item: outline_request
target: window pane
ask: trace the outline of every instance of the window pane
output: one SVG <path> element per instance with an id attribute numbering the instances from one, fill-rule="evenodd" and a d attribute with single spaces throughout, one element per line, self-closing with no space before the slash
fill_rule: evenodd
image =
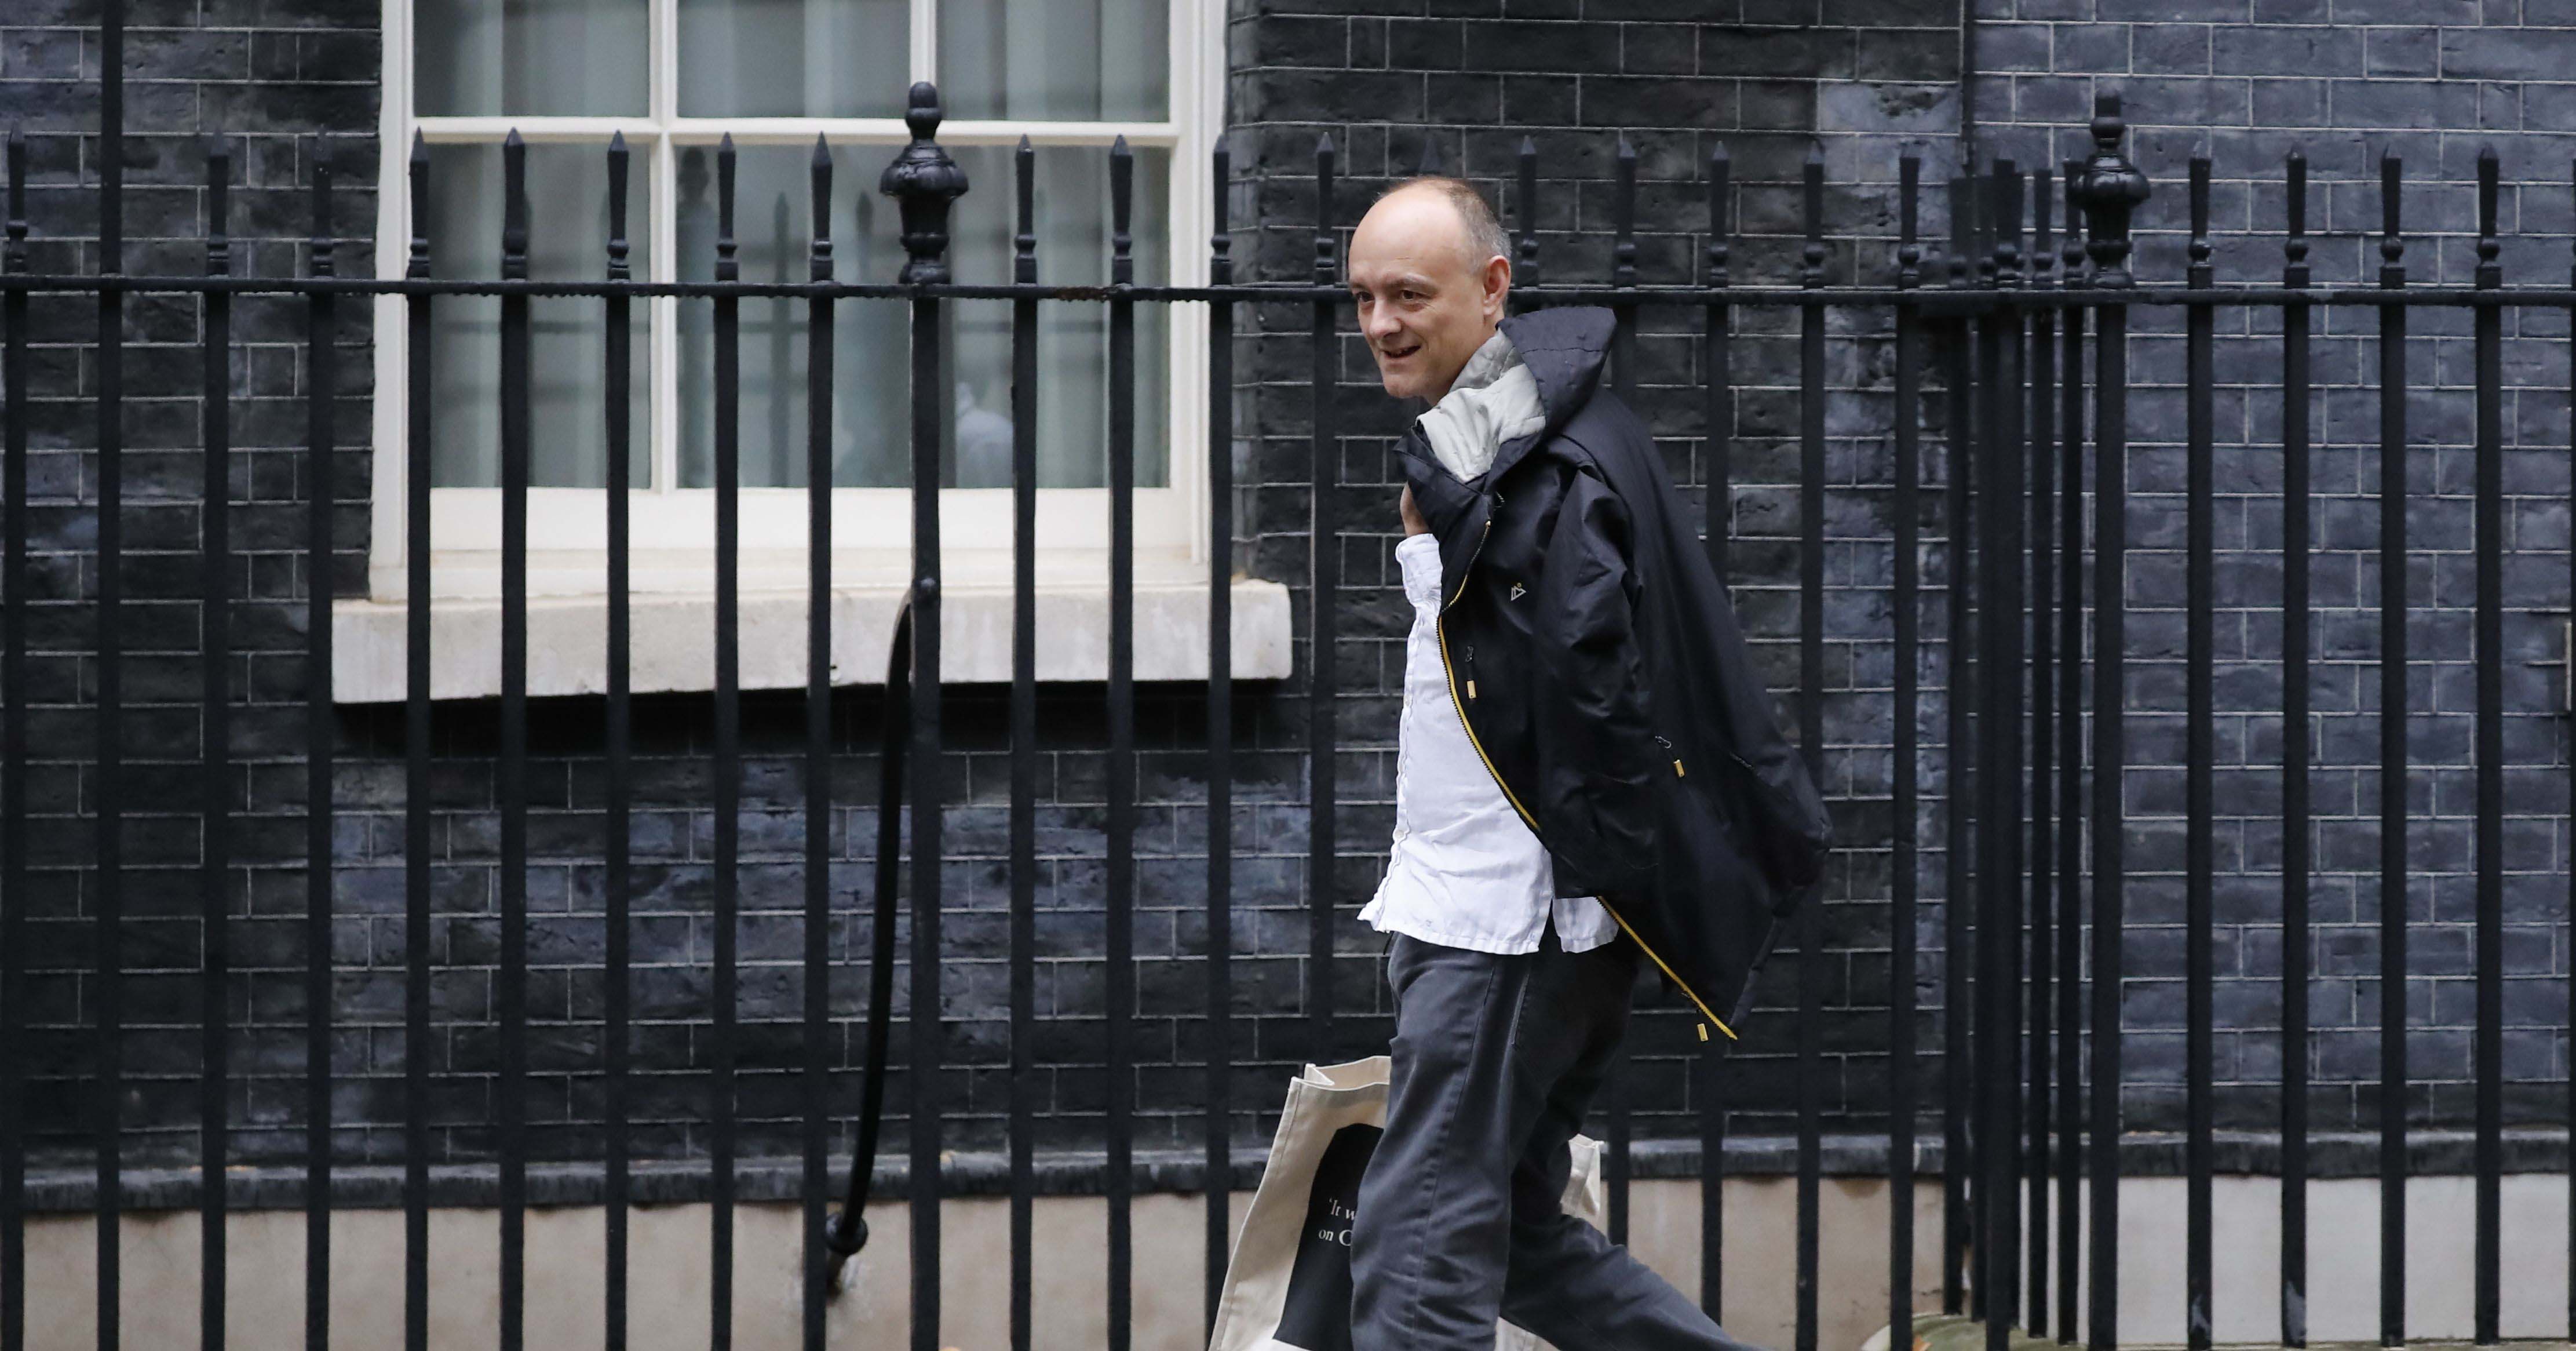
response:
<path id="1" fill-rule="evenodd" d="M 907 482 L 907 315 L 899 301 L 843 300 L 835 308 L 834 482 L 842 486 L 883 486 Z M 755 487 L 800 487 L 805 485 L 807 350 L 804 300 L 751 298 L 738 301 L 741 485 Z M 757 146 L 740 149 L 737 164 L 737 259 L 745 281 L 803 281 L 810 274 L 810 148 Z M 891 280 L 902 262 L 894 204 L 875 193 L 876 174 L 892 150 L 875 146 L 834 150 L 835 276 Z M 679 307 L 680 483 L 687 488 L 714 484 L 714 302 L 684 298 Z M 677 169 L 679 276 L 686 281 L 712 281 L 717 231 L 716 150 L 682 146 Z"/>
<path id="2" fill-rule="evenodd" d="M 531 301 L 531 480 L 540 487 L 604 487 L 606 479 L 604 302 L 598 299 L 538 298 Z M 443 295 L 434 303 L 434 487 L 494 487 L 499 485 L 499 298 Z M 540 279 L 585 280 L 604 277 L 608 222 L 606 150 L 597 145 L 535 145 L 527 148 L 530 204 L 530 276 Z M 436 276 L 497 277 L 503 217 L 501 147 L 488 145 L 432 145 L 426 218 Z M 631 471 L 639 488 L 649 481 L 649 301 L 631 302 Z M 629 197 L 630 255 L 634 276 L 649 276 L 646 219 L 648 155 L 633 155 Z"/>
<path id="3" fill-rule="evenodd" d="M 962 119 L 1127 120 L 1158 121 L 1166 119 L 1170 14 L 1166 0 L 941 0 L 938 39 L 940 86 L 947 116 Z"/>
<path id="4" fill-rule="evenodd" d="M 679 0 L 679 112 L 685 116 L 900 116 L 906 105 L 909 66 L 907 0 Z"/>
<path id="5" fill-rule="evenodd" d="M 1108 307 L 1096 301 L 1039 306 L 1039 482 L 1045 487 L 1098 487 L 1106 485 Z M 954 436 L 957 486 L 1007 486 L 1009 482 L 1011 305 L 1000 300 L 952 304 L 951 355 L 957 388 Z M 1035 197 L 1039 277 L 1050 285 L 1105 284 L 1109 279 L 1108 151 L 1100 147 L 1047 147 L 1035 152 Z M 1006 147 L 966 147 L 952 151 L 976 188 L 951 219 L 957 274 L 962 281 L 1008 281 L 1013 257 L 1013 151 Z M 1159 487 L 1167 482 L 1166 415 L 1169 406 L 1168 305 L 1137 304 L 1136 483 Z M 1168 279 L 1166 205 L 1169 199 L 1169 155 L 1159 149 L 1137 151 L 1132 231 L 1135 281 L 1159 285 Z"/>
<path id="6" fill-rule="evenodd" d="M 910 484 L 908 315 L 900 300 L 844 300 L 835 307 L 834 483 L 842 487 L 901 487 Z M 1107 310 L 1095 301 L 1040 306 L 1040 484 L 1051 487 L 1097 487 L 1105 483 Z M 802 487 L 806 431 L 804 302 L 792 300 L 740 300 L 741 484 L 751 487 Z M 1007 487 L 1010 480 L 1010 304 L 985 300 L 944 305 L 943 355 L 951 382 L 942 478 L 947 487 Z M 737 153 L 737 257 L 746 280 L 801 280 L 808 274 L 808 150 L 751 146 Z M 1042 279 L 1066 285 L 1107 281 L 1107 151 L 1096 146 L 1038 151 L 1039 258 Z M 893 281 L 903 263 L 895 205 L 874 190 L 888 147 L 835 150 L 835 213 L 855 202 L 858 220 L 836 215 L 835 276 L 845 280 Z M 954 272 L 960 281 L 1007 281 L 1012 260 L 1011 150 L 997 146 L 953 149 L 973 188 L 952 215 Z M 712 302 L 686 299 L 680 309 L 681 484 L 689 488 L 713 485 L 714 374 Z M 1137 482 L 1146 487 L 1167 483 L 1168 323 L 1165 306 L 1137 306 Z M 713 150 L 692 146 L 679 152 L 679 275 L 685 280 L 712 280 L 716 218 Z M 1168 155 L 1150 150 L 1137 155 L 1136 280 L 1159 284 L 1168 274 L 1165 245 Z"/>
<path id="7" fill-rule="evenodd" d="M 648 101 L 648 5 L 645 0 L 416 0 L 416 115 L 645 115 Z"/>

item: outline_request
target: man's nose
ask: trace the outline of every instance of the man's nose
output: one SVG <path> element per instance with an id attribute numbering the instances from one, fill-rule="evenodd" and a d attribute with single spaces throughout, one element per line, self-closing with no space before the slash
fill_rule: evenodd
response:
<path id="1" fill-rule="evenodd" d="M 1392 315 L 1383 309 L 1371 306 L 1363 306 L 1360 312 L 1360 326 L 1364 336 L 1373 343 L 1379 343 L 1396 332 L 1398 327 Z"/>

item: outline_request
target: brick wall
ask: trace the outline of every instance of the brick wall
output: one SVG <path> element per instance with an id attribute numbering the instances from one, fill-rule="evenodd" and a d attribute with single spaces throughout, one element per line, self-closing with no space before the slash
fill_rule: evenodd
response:
<path id="1" fill-rule="evenodd" d="M 1940 147 L 1954 117 L 1955 28 L 1930 4 L 1787 6 L 1718 26 L 1654 21 L 1595 2 L 1591 8 L 1355 17 L 1240 5 L 1230 36 L 1240 186 L 1241 276 L 1308 276 L 1306 156 L 1327 124 L 1343 145 L 1342 223 L 1432 134 L 1448 163 L 1491 181 L 1525 131 L 1541 142 L 1548 276 L 1597 279 L 1607 270 L 1606 172 L 1613 131 L 1627 129 L 1643 162 L 1641 267 L 1648 280 L 1686 275 L 1697 257 L 1702 163 L 1723 131 L 1742 187 L 1738 277 L 1786 275 L 1794 168 L 1817 137 L 1834 155 L 1835 217 L 1884 236 L 1893 145 L 1909 137 Z M 1342 470 L 1342 810 L 1335 887 L 1342 1024 L 1336 1046 L 1312 1046 L 1302 1004 L 1306 956 L 1304 711 L 1295 686 L 1240 692 L 1236 790 L 1239 1133 L 1260 1135 L 1279 1080 L 1307 1057 L 1364 1053 L 1384 1037 L 1378 939 L 1351 920 L 1376 878 L 1388 830 L 1401 625 L 1385 435 L 1400 423 L 1346 346 Z M 193 303 L 136 301 L 128 336 L 129 697 L 137 808 L 129 828 L 128 1123 L 137 1161 L 190 1159 L 198 927 L 194 821 L 161 806 L 194 802 L 198 416 Z M 234 1155 L 245 1163 L 294 1158 L 301 1138 L 302 563 L 294 556 L 305 492 L 297 306 L 244 300 L 237 312 L 235 562 L 238 716 Z M 137 8 L 127 38 L 130 267 L 184 272 L 202 265 L 201 135 L 235 135 L 237 267 L 280 274 L 301 267 L 305 177 L 317 151 L 339 172 L 343 272 L 369 271 L 378 47 L 366 23 L 337 11 L 212 4 Z M 85 302 L 39 302 L 40 433 L 35 464 L 39 892 L 30 898 L 36 1072 L 68 1084 L 90 1064 L 85 780 L 95 636 L 94 465 Z M 639 701 L 634 850 L 638 1149 L 669 1158 L 702 1151 L 710 899 L 705 698 Z M 538 1159 L 595 1154 L 601 926 L 599 704 L 570 699 L 542 708 L 531 774 L 531 1120 Z M 400 721 L 390 710 L 344 710 L 337 781 L 334 1112 L 347 1158 L 388 1162 L 399 1147 L 402 987 Z M 1139 1146 L 1195 1137 L 1205 830 L 1201 704 L 1186 690 L 1146 690 L 1140 875 Z M 1102 804 L 1098 687 L 1047 688 L 1041 756 L 1041 1144 L 1077 1148 L 1098 1140 Z M 497 919 L 493 709 L 467 703 L 438 710 L 432 1067 L 442 1162 L 488 1154 Z M 957 1146 L 996 1144 L 1004 1101 L 1006 751 L 1000 703 L 970 692 L 953 707 L 949 949 Z M 794 698 L 746 699 L 743 975 L 745 1153 L 789 1150 L 800 836 Z M 0 32 L 0 101 L 34 137 L 39 268 L 88 271 L 96 148 L 96 37 L 86 8 L 16 9 Z M 1742 318 L 1736 512 L 1746 612 L 1783 687 L 1794 669 L 1792 356 L 1774 315 Z M 1302 584 L 1305 573 L 1304 315 L 1246 313 L 1240 356 L 1244 557 L 1256 572 Z M 1830 761 L 1845 820 L 1884 833 L 1886 647 L 1864 616 L 1884 501 L 1838 491 L 1837 609 Z M 1860 848 L 1837 878 L 1826 971 L 1838 1083 L 1877 1038 L 1886 983 L 1885 853 Z M 857 1061 L 877 698 L 858 690 L 839 697 L 843 921 L 832 936 L 840 1064 Z M 1639 350 L 1647 399 L 1687 486 L 1703 480 L 1707 442 L 1694 421 L 1695 317 L 1653 318 Z M 341 590 L 355 590 L 364 541 L 366 331 L 354 323 L 343 341 Z M 1780 1124 L 1787 1022 L 1767 1013 L 1734 1081 L 1744 1132 Z M 1647 1136 L 1687 1104 L 1657 1061 L 1681 1053 L 1682 1022 L 1649 1015 L 1634 1098 Z M 39 1151 L 70 1164 L 83 1156 L 79 1095 L 38 1096 Z M 1837 437 L 1840 480 L 1884 478 L 1882 433 Z M 1829 1110 L 1859 1124 L 1882 1077 L 1855 1065 Z M 1835 397 L 1859 429 L 1872 396 L 1854 376 Z M 1765 1001 L 1788 999 L 1784 960 Z"/>
<path id="2" fill-rule="evenodd" d="M 192 1146 L 198 971 L 200 730 L 196 707 L 203 481 L 199 304 L 191 297 L 138 296 L 127 301 L 124 329 L 124 751 L 127 758 L 125 1120 L 146 1160 Z M 194 0 L 132 6 L 125 42 L 124 266 L 132 273 L 197 273 L 206 266 L 205 138 L 220 132 L 232 148 L 233 271 L 279 275 L 301 270 L 312 216 L 308 183 L 317 163 L 334 171 L 341 273 L 372 273 L 378 50 L 374 8 Z M 278 865 L 301 844 L 305 568 L 299 554 L 311 463 L 304 450 L 305 308 L 299 301 L 245 297 L 234 305 L 230 506 L 235 552 L 226 570 L 233 608 L 237 836 L 245 857 L 228 895 L 236 965 L 238 1151 L 253 1160 L 289 1149 L 302 1035 L 301 873 Z M 90 1063 L 93 829 L 97 606 L 96 301 L 76 295 L 32 300 L 29 621 L 31 880 L 27 906 L 31 1072 L 41 1080 L 82 1077 Z M 94 4 L 30 0 L 0 14 L 0 117 L 27 137 L 32 268 L 42 273 L 96 270 L 100 50 Z M 344 303 L 338 346 L 344 400 L 332 468 L 339 495 L 337 581 L 353 587 L 364 569 L 368 340 L 364 306 Z M 43 1149 L 87 1121 L 88 1096 L 45 1086 L 26 1100 Z M 342 1047 L 354 1070 L 369 1054 L 362 1033 Z"/>
<path id="3" fill-rule="evenodd" d="M 1822 146 L 1836 277 L 1884 278 L 1891 266 L 1895 155 L 1918 144 L 1938 184 L 1952 172 L 1960 116 L 1955 9 L 1936 0 L 1763 0 L 1679 12 L 1644 0 L 1235 0 L 1229 32 L 1238 277 L 1311 277 L 1317 135 L 1340 151 L 1333 215 L 1343 228 L 1430 144 L 1517 217 L 1514 154 L 1524 134 L 1543 165 L 1537 215 L 1547 280 L 1608 277 L 1609 173 L 1623 131 L 1640 156 L 1639 272 L 1648 283 L 1695 275 L 1708 154 L 1734 157 L 1735 277 L 1781 282 L 1797 272 L 1795 178 L 1810 146 Z M 2384 143 L 2408 158 L 2411 221 L 2443 237 L 2413 251 L 2418 277 L 2465 277 L 2468 159 L 2483 138 L 2504 149 L 2514 278 L 2551 279 L 2567 257 L 2563 87 L 2535 79 L 2569 30 L 2479 22 L 2493 7 L 2327 10 L 2325 0 L 2115 13 L 2125 0 L 1985 0 L 1972 83 L 1982 148 L 2031 160 L 2073 154 L 2092 88 L 2126 88 L 2140 159 L 2163 182 L 2143 217 L 2142 273 L 2178 275 L 2181 159 L 2205 144 L 2219 158 L 2219 261 L 2224 276 L 2277 276 L 2278 244 L 2255 230 L 2278 216 L 2277 157 L 2302 144 L 2317 178 L 2319 275 L 2347 279 L 2375 263 L 2369 157 Z M 1384 1035 L 1379 939 L 1351 918 L 1376 880 L 1390 823 L 1395 722 L 1406 617 L 1390 559 L 1400 417 L 1343 327 L 1339 411 L 1337 984 L 1347 1015 L 1334 1046 L 1310 1043 L 1304 737 L 1300 683 L 1238 692 L 1235 1126 L 1257 1138 L 1260 1108 L 1304 1059 L 1361 1052 Z M 194 305 L 139 299 L 127 343 L 128 1121 L 138 1159 L 188 1159 L 198 930 L 193 819 L 199 520 Z M 317 154 L 338 171 L 343 272 L 369 271 L 377 61 L 371 13 L 221 2 L 138 6 L 128 35 L 128 265 L 188 272 L 202 265 L 199 136 L 234 137 L 236 268 L 281 274 L 302 266 L 303 186 Z M 242 862 L 234 894 L 237 1158 L 284 1160 L 300 1148 L 302 565 L 299 307 L 246 300 L 236 310 L 235 683 Z M 1890 891 L 1888 335 L 1874 316 L 1838 317 L 1829 367 L 1827 788 L 1848 845 L 1829 887 L 1824 951 L 1829 1130 L 1880 1126 Z M 96 566 L 87 302 L 40 300 L 32 473 L 37 884 L 30 1043 L 38 1073 L 64 1082 L 86 1067 Z M 2367 330 L 2345 318 L 2321 341 L 2318 985 L 2320 1128 L 2375 1120 Z M 2540 614 L 2565 571 L 2561 317 L 2520 317 L 2509 340 L 2514 821 L 2508 1112 L 2538 1120 L 2563 1073 L 2554 979 L 2564 806 L 2554 619 Z M 2179 1122 L 2179 343 L 2166 316 L 2142 314 L 2135 348 L 2132 1106 L 2141 1125 Z M 2276 455 L 2261 385 L 2274 344 L 2230 316 L 2222 368 L 2222 1024 L 2256 1030 L 2275 1017 Z M 2416 902 L 2417 1116 L 2465 1121 L 2467 778 L 2465 393 L 2416 398 L 2423 867 Z M 636 858 L 637 1145 L 652 1155 L 701 1153 L 710 879 L 704 696 L 639 701 Z M 531 1113 L 541 1159 L 595 1154 L 602 910 L 596 701 L 550 702 L 533 766 Z M 1140 698 L 1139 1146 L 1195 1137 L 1205 903 L 1202 704 L 1185 688 Z M 348 1156 L 395 1157 L 403 1049 L 399 717 L 341 717 L 334 1058 Z M 1098 1140 L 1102 806 L 1100 688 L 1048 686 L 1041 695 L 1042 1145 L 1079 1149 Z M 490 706 L 440 709 L 434 1066 L 442 1162 L 487 1155 L 497 926 Z M 1006 1043 L 1006 743 L 989 691 L 959 694 L 949 716 L 952 1143 L 973 1151 L 1000 1137 Z M 800 904 L 797 701 L 746 699 L 744 872 L 745 1153 L 790 1150 Z M 1739 604 L 1776 689 L 1795 687 L 1796 381 L 1794 314 L 1736 316 L 1738 396 L 1728 449 Z M 0 19 L 0 109 L 32 138 L 37 267 L 94 267 L 96 41 L 89 7 L 42 1 Z M 1307 573 L 1308 312 L 1246 307 L 1236 356 L 1240 558 L 1301 590 Z M 863 998 L 876 695 L 838 697 L 836 855 L 846 916 L 832 936 L 839 1064 L 854 1065 Z M 1712 461 L 1696 314 L 1649 312 L 1639 341 L 1640 402 L 1697 501 Z M 1795 958 L 1770 972 L 1727 1081 L 1739 1136 L 1785 1129 Z M 1641 1135 L 1688 1134 L 1687 1022 L 1653 997 L 1629 1085 Z M 339 586 L 353 591 L 364 544 L 366 331 L 344 333 Z M 1927 408 L 1924 728 L 1937 741 L 1943 708 L 1939 407 Z M 1941 762 L 1927 752 L 1917 973 L 1929 1046 L 1939 999 Z M 2268 1121 L 2277 1038 L 2222 1032 L 2225 1125 Z M 2427 319 L 2416 366 L 2456 387 L 2465 322 Z M 79 1099 L 34 1098 L 46 1151 L 81 1159 Z M 1927 202 L 1927 237 L 1946 233 L 1939 195 Z"/>
<path id="4" fill-rule="evenodd" d="M 2221 284 L 2279 282 L 2284 158 L 2295 147 L 2310 161 L 2310 259 L 2320 284 L 2376 280 L 2380 154 L 2402 158 L 2410 279 L 2463 286 L 2472 280 L 2476 154 L 2492 145 L 2502 158 L 2506 281 L 2563 285 L 2568 265 L 2576 12 L 2535 0 L 1979 0 L 1981 151 L 2052 164 L 2084 148 L 2077 129 L 2097 88 L 2124 90 L 2137 161 L 2158 183 L 2140 218 L 2139 276 L 2178 281 L 2186 264 L 2188 158 L 2213 158 L 2214 259 Z M 2318 1130 L 2369 1128 L 2378 1121 L 2378 417 L 2376 316 L 2349 310 L 2320 319 L 2314 344 L 2314 808 L 2312 1113 Z M 2419 1123 L 2465 1125 L 2471 1114 L 2473 783 L 2471 343 L 2465 311 L 2417 311 L 2410 328 L 2410 784 L 2407 1116 Z M 2278 318 L 2218 312 L 2217 477 L 2218 1125 L 2259 1130 L 2275 1123 L 2279 1068 L 2280 683 Z M 2510 310 L 2505 316 L 2506 664 L 2506 1121 L 2555 1122 L 2564 1074 L 2566 732 L 2562 715 L 2568 531 L 2566 315 Z M 2133 348 L 2130 600 L 2131 714 L 2128 1054 L 2133 1121 L 2171 1128 L 2182 1122 L 2183 354 L 2178 311 L 2139 311 Z"/>

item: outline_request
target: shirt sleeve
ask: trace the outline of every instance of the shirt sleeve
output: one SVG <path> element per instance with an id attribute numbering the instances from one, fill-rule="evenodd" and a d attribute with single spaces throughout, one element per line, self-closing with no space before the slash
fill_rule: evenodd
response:
<path id="1" fill-rule="evenodd" d="M 1405 537 L 1396 547 L 1395 556 L 1401 569 L 1403 586 L 1408 599 L 1418 608 L 1429 607 L 1436 610 L 1440 602 L 1443 582 L 1441 558 L 1436 534 L 1426 532 Z"/>

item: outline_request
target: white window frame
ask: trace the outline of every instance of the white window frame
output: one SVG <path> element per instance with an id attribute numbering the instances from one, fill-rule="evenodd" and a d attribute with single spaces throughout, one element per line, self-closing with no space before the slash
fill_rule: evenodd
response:
<path id="1" fill-rule="evenodd" d="M 648 0 L 652 39 L 646 117 L 414 116 L 414 0 L 381 0 L 384 61 L 376 258 L 380 278 L 402 275 L 412 228 L 406 160 L 415 130 L 430 143 L 495 143 L 515 127 L 528 142 L 605 145 L 618 132 L 650 168 L 642 177 L 650 281 L 675 280 L 677 148 L 713 144 L 729 132 L 739 145 L 811 145 L 818 134 L 835 146 L 878 147 L 889 159 L 910 137 L 900 118 L 691 118 L 678 115 L 678 0 Z M 1211 219 L 1209 157 L 1223 125 L 1224 23 L 1222 0 L 1171 0 L 1167 120 L 1152 122 L 945 121 L 936 135 L 947 146 L 1034 144 L 1106 147 L 1115 137 L 1170 153 L 1167 256 L 1173 284 L 1205 284 Z M 650 484 L 630 495 L 635 592 L 688 597 L 712 590 L 713 490 L 679 487 L 678 299 L 649 300 L 651 324 Z M 1196 583 L 1203 597 L 1207 543 L 1205 306 L 1170 305 L 1167 486 L 1135 490 L 1135 524 L 1139 585 Z M 405 597 L 406 326 L 400 297 L 377 298 L 369 598 L 351 609 L 399 606 Z M 531 594 L 594 599 L 605 589 L 605 490 L 540 487 L 529 492 Z M 910 489 L 842 488 L 833 490 L 835 590 L 898 587 L 910 568 Z M 434 593 L 440 601 L 488 601 L 498 595 L 500 489 L 439 487 L 431 491 Z M 802 590 L 805 571 L 805 489 L 742 488 L 743 588 L 748 592 Z M 1010 489 L 942 490 L 943 563 L 952 587 L 1007 582 L 1011 534 Z M 1042 576 L 1106 578 L 1108 492 L 1104 489 L 1040 489 L 1037 524 Z M 936 0 L 911 0 L 910 79 L 936 80 Z M 1009 183 L 974 183 L 966 210 L 1009 210 Z M 834 184 L 836 228 L 846 238 L 853 194 L 876 191 L 872 179 Z M 440 259 L 442 275 L 497 275 L 497 259 Z"/>

